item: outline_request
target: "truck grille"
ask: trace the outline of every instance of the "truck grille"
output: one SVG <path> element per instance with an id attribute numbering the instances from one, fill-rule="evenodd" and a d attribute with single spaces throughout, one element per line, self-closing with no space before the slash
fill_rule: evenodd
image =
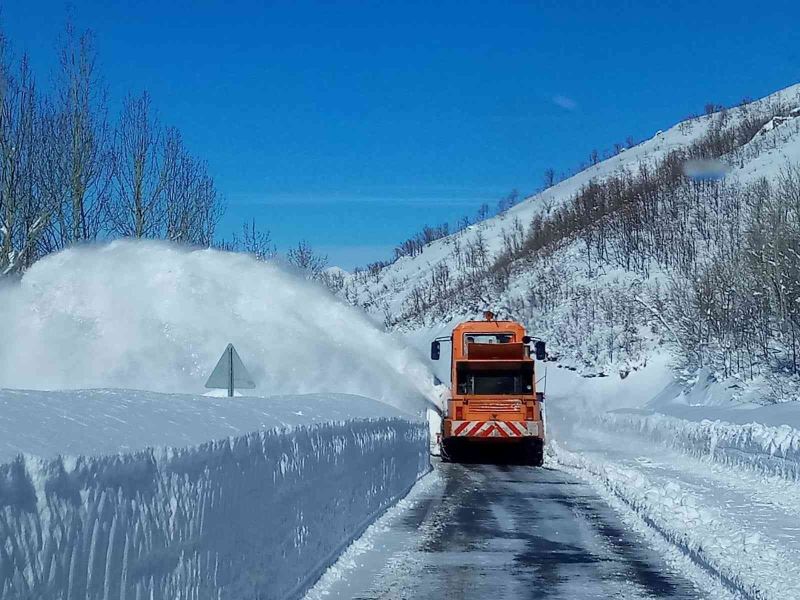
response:
<path id="1" fill-rule="evenodd" d="M 500 402 L 496 401 L 478 401 L 470 400 L 469 405 L 470 410 L 475 411 L 481 411 L 494 413 L 515 412 L 520 412 L 522 409 L 522 405 L 521 401 L 504 401 Z"/>

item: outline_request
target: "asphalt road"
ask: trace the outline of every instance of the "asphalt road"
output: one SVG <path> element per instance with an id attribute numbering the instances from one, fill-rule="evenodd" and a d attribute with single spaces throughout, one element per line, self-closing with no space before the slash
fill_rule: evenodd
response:
<path id="1" fill-rule="evenodd" d="M 343 588 L 332 590 L 332 597 L 365 599 L 519 599 L 666 598 L 696 599 L 704 596 L 677 573 L 672 573 L 660 557 L 646 547 L 638 535 L 626 529 L 613 511 L 586 484 L 554 469 L 476 465 L 438 464 L 438 484 L 428 486 L 403 513 L 389 520 Z"/>

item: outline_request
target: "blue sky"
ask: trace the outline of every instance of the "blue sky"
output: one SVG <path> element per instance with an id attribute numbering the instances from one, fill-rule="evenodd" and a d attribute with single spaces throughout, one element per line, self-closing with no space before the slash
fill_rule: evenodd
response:
<path id="1" fill-rule="evenodd" d="M 206 159 L 229 206 L 220 228 L 223 235 L 251 218 L 271 233 L 282 250 L 303 237 L 328 254 L 331 262 L 347 267 L 390 256 L 392 247 L 426 223 L 453 222 L 486 201 L 493 205 L 513 188 L 527 194 L 541 185 L 544 169 L 570 170 L 586 159 L 593 148 L 605 149 L 629 136 L 642 139 L 713 102 L 731 105 L 744 97 L 758 97 L 800 81 L 799 2 L 790 2 L 609 2 L 301 2 L 150 0 L 71 1 L 75 24 L 95 31 L 101 67 L 115 107 L 129 91 L 149 90 L 163 122 L 180 127 L 192 151 Z M 56 68 L 56 42 L 69 9 L 62 0 L 1 0 L 3 25 L 17 52 L 27 50 L 40 77 Z"/>

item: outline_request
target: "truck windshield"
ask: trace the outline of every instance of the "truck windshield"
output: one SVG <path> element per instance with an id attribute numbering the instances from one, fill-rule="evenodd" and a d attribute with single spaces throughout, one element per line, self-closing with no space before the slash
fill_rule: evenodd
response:
<path id="1" fill-rule="evenodd" d="M 466 344 L 476 343 L 483 344 L 510 343 L 515 341 L 515 337 L 513 333 L 493 333 L 487 334 L 471 333 L 464 335 L 464 340 Z"/>
<path id="2" fill-rule="evenodd" d="M 532 395 L 532 373 L 528 370 L 474 370 L 466 368 L 458 370 L 458 393 L 468 395 Z"/>

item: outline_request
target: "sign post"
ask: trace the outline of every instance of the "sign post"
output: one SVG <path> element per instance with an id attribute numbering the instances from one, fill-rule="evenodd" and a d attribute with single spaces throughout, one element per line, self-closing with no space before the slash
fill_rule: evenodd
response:
<path id="1" fill-rule="evenodd" d="M 233 397 L 236 388 L 243 389 L 252 389 L 256 387 L 252 377 L 247 370 L 233 345 L 229 343 L 211 374 L 205 385 L 206 388 L 215 389 L 227 389 L 227 393 L 228 397 Z"/>

